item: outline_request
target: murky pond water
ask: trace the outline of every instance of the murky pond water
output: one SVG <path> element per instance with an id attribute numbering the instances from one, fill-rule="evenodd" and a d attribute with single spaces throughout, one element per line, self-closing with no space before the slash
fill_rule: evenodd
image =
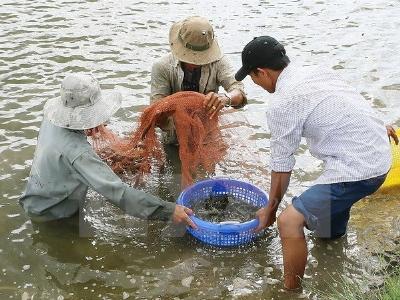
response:
<path id="1" fill-rule="evenodd" d="M 241 249 L 214 249 L 200 245 L 187 236 L 182 237 L 179 230 L 163 223 L 141 221 L 126 216 L 92 191 L 86 205 L 86 227 L 79 232 L 77 218 L 47 226 L 33 226 L 17 203 L 29 172 L 45 101 L 58 95 L 59 84 L 65 73 L 71 71 L 92 71 L 101 82 L 104 89 L 117 88 L 124 96 L 123 107 L 112 120 L 112 128 L 125 133 L 133 127 L 139 113 L 148 103 L 151 62 L 168 52 L 168 30 L 173 21 L 195 14 L 208 17 L 214 25 L 222 48 L 237 68 L 240 64 L 240 49 L 254 36 L 264 34 L 275 36 L 286 44 L 289 56 L 303 65 L 323 64 L 336 70 L 355 86 L 380 113 L 385 121 L 400 126 L 400 32 L 400 4 L 398 0 L 340 1 L 211 1 L 61 1 L 0 1 L 0 299 L 64 299 L 232 299 L 274 299 L 319 298 L 307 288 L 300 294 L 284 292 L 282 288 L 282 256 L 276 228 L 271 228 L 264 239 Z M 341 274 L 355 279 L 369 274 L 371 284 L 379 282 L 379 277 L 370 276 L 380 260 L 376 253 L 391 253 L 400 244 L 399 200 L 396 195 L 375 195 L 354 206 L 347 237 L 338 241 L 327 242 L 319 241 L 308 234 L 309 262 L 306 272 L 306 283 L 324 289 Z M 246 79 L 245 83 L 250 103 L 245 109 L 225 112 L 222 120 L 224 135 L 231 140 L 231 148 L 225 161 L 218 166 L 216 175 L 243 179 L 266 189 L 269 185 L 268 157 L 269 153 L 269 135 L 264 112 L 269 96 Z M 164 174 L 153 174 L 148 180 L 145 189 L 173 202 L 179 194 L 179 166 L 174 149 L 168 149 L 170 163 Z M 321 163 L 311 157 L 304 144 L 299 151 L 295 172 L 285 202 L 306 188 L 319 175 Z"/>

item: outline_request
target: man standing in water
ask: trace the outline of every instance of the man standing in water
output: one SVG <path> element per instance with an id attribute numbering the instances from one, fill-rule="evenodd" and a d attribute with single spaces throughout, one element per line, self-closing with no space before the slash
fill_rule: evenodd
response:
<path id="1" fill-rule="evenodd" d="M 65 77 L 61 85 L 61 96 L 47 102 L 44 109 L 44 119 L 42 123 L 32 166 L 26 189 L 20 200 L 21 205 L 33 221 L 44 222 L 70 217 L 78 212 L 80 203 L 85 200 L 88 188 L 92 188 L 128 214 L 144 219 L 172 220 L 176 223 L 184 223 L 190 226 L 195 227 L 187 214 L 193 214 L 191 210 L 185 207 L 164 201 L 156 197 L 126 185 L 96 154 L 86 138 L 98 131 L 101 126 L 120 108 L 121 100 L 120 94 L 104 95 L 96 79 L 90 75 L 82 74 L 73 74 Z"/>
<path id="2" fill-rule="evenodd" d="M 211 118 L 224 107 L 229 106 L 239 108 L 244 106 L 247 102 L 242 83 L 235 80 L 234 76 L 234 72 L 227 58 L 223 56 L 220 49 L 212 27 L 208 20 L 197 16 L 193 16 L 172 25 L 169 35 L 170 46 L 172 53 L 163 57 L 153 64 L 151 75 L 151 103 L 159 99 L 170 95 L 180 91 L 195 91 L 206 95 L 204 105 Z M 164 132 L 164 142 L 168 144 L 176 143 L 175 129 L 172 118 L 168 118 L 163 124 L 159 124 Z M 218 90 L 221 85 L 227 93 L 222 94 L 218 94 Z"/>
<path id="3" fill-rule="evenodd" d="M 271 133 L 271 183 L 268 205 L 257 212 L 257 216 L 260 222 L 258 231 L 275 223 L 277 209 L 287 189 L 295 161 L 295 153 L 299 146 L 302 137 L 305 137 L 311 154 L 324 162 L 324 170 L 316 183 L 299 196 L 293 198 L 292 203 L 278 216 L 278 228 L 282 243 L 284 267 L 284 284 L 287 289 L 294 289 L 300 287 L 300 281 L 304 274 L 307 258 L 307 247 L 304 234 L 304 226 L 313 231 L 318 236 L 324 238 L 337 238 L 345 234 L 352 205 L 361 199 L 375 192 L 383 183 L 391 165 L 391 153 L 387 133 L 391 134 L 398 141 L 391 128 L 387 131 L 363 97 L 331 71 L 320 68 L 305 68 L 291 64 L 283 46 L 274 37 L 262 36 L 254 39 L 245 46 L 242 52 L 242 66 L 235 77 L 240 81 L 250 74 L 252 81 L 272 94 L 267 113 L 267 120 Z"/>

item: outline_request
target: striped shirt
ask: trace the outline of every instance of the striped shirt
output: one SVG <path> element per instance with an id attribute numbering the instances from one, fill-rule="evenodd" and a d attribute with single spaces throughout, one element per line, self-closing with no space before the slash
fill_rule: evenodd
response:
<path id="1" fill-rule="evenodd" d="M 274 172 L 290 172 L 296 163 L 294 155 L 299 146 L 302 137 L 306 138 L 311 155 L 323 161 L 324 165 L 323 172 L 316 182 L 322 184 L 356 181 L 372 178 L 387 173 L 391 165 L 391 155 L 389 141 L 384 123 L 380 120 L 364 98 L 332 71 L 315 68 L 298 67 L 292 63 L 279 75 L 276 85 L 276 89 L 267 112 L 267 120 L 271 133 L 271 167 Z"/>

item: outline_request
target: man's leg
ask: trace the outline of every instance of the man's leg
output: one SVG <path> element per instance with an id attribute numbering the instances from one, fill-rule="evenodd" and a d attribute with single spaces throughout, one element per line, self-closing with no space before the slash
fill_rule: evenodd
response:
<path id="1" fill-rule="evenodd" d="M 282 212 L 278 219 L 278 227 L 282 244 L 284 265 L 285 287 L 289 289 L 300 287 L 300 280 L 303 276 L 307 259 L 307 248 L 303 231 L 305 224 L 311 230 L 315 231 L 317 236 L 328 238 L 339 237 L 345 233 L 351 207 L 356 202 L 377 190 L 384 180 L 386 175 L 382 175 L 371 179 L 355 182 L 344 183 L 324 184 L 316 185 L 311 187 L 299 196 L 294 198 L 291 205 Z"/>
<path id="2" fill-rule="evenodd" d="M 300 213 L 291 205 L 278 216 L 278 226 L 283 252 L 284 274 L 284 286 L 288 289 L 295 289 L 300 287 L 300 282 L 303 277 L 307 260 L 307 247 L 304 234 L 305 221 L 304 216 Z"/>

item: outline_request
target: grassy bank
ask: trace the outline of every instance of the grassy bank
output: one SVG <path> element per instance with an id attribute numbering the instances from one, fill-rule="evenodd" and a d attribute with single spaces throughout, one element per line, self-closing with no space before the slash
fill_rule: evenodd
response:
<path id="1" fill-rule="evenodd" d="M 374 289 L 366 291 L 367 283 L 365 282 L 360 282 L 358 283 L 350 282 L 347 278 L 343 277 L 338 281 L 333 284 L 329 290 L 325 291 L 316 291 L 316 295 L 317 293 L 321 299 L 334 300 L 400 300 L 400 267 L 397 267 L 393 272 L 385 274 L 385 278 L 384 283 L 381 287 Z"/>
<path id="2" fill-rule="evenodd" d="M 342 278 L 338 281 L 332 287 L 325 291 L 315 291 L 315 294 L 317 294 L 319 299 L 334 300 L 400 300 L 400 270 L 398 270 L 396 274 L 392 274 L 385 278 L 384 284 L 379 288 L 369 291 L 365 291 L 365 283 L 357 283 L 351 282 L 346 278 Z"/>

